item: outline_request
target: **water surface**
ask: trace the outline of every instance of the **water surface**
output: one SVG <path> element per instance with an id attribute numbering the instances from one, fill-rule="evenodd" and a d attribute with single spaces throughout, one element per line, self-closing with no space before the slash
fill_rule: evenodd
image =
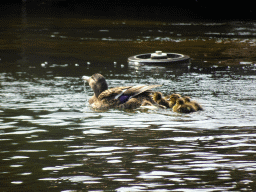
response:
<path id="1" fill-rule="evenodd" d="M 255 91 L 256 69 L 255 48 L 256 26 L 255 22 L 245 23 L 238 22 L 218 23 L 194 22 L 184 23 L 113 20 L 104 20 L 45 18 L 25 18 L 1 20 L 0 31 L 0 116 L 1 168 L 0 173 L 1 191 L 138 191 L 256 191 L 256 170 L 255 151 L 256 141 L 255 122 L 256 106 Z M 189 96 L 200 103 L 206 110 L 190 114 L 179 114 L 166 109 L 152 110 L 139 109 L 127 111 L 113 109 L 106 111 L 95 111 L 86 103 L 93 93 L 88 85 L 84 88 L 81 79 L 82 75 L 91 75 L 96 72 L 103 73 L 110 87 L 141 84 L 162 84 L 156 90 L 168 94 L 173 92 Z M 167 66 L 139 65 L 127 62 L 127 58 L 132 55 L 157 51 L 174 52 L 189 55 L 192 59 L 190 65 Z"/>

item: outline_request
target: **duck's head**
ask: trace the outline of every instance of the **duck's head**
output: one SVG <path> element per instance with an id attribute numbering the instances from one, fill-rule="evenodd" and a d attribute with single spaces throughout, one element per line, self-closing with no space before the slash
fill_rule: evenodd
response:
<path id="1" fill-rule="evenodd" d="M 173 93 L 173 94 L 165 96 L 165 98 L 168 102 L 169 101 L 172 99 L 170 98 L 175 98 L 173 97 L 178 98 L 182 96 L 179 94 L 177 94 Z"/>
<path id="2" fill-rule="evenodd" d="M 179 98 L 176 100 L 176 104 L 181 105 L 185 104 L 184 103 L 184 99 L 183 98 Z"/>
<path id="3" fill-rule="evenodd" d="M 154 92 L 152 97 L 154 101 L 157 101 L 162 99 L 162 93 L 160 92 Z"/>
<path id="4" fill-rule="evenodd" d="M 82 78 L 83 80 L 88 82 L 90 86 L 93 90 L 96 97 L 98 98 L 99 95 L 104 91 L 108 89 L 108 86 L 105 79 L 101 74 L 97 73 L 91 76 L 92 77 L 84 76 Z"/>
<path id="5" fill-rule="evenodd" d="M 171 96 L 170 94 L 169 101 L 170 101 L 174 103 L 177 102 L 175 101 L 181 97 L 181 95 L 177 94 L 172 94 Z"/>
<path id="6" fill-rule="evenodd" d="M 184 97 L 183 98 L 185 102 L 190 102 L 191 101 L 190 97 L 186 96 Z"/>

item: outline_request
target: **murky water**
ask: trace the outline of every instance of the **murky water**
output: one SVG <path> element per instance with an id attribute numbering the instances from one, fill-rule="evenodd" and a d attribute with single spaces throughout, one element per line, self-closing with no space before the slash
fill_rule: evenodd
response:
<path id="1" fill-rule="evenodd" d="M 255 57 L 256 41 L 256 23 L 231 22 L 227 23 L 173 23 L 129 21 L 41 18 L 27 18 L 21 19 L 9 19 L 7 23 L 1 20 L 0 35 L 0 99 L 0 158 L 1 166 L 0 175 L 0 191 L 157 191 L 256 191 L 256 156 L 255 152 L 256 142 L 256 98 L 256 61 Z M 201 104 L 205 110 L 191 114 L 180 114 L 167 110 L 147 110 L 139 109 L 131 111 L 110 110 L 106 111 L 95 111 L 86 103 L 93 93 L 87 84 L 85 91 L 81 79 L 81 75 L 91 75 L 96 72 L 100 72 L 105 76 L 110 87 L 141 84 L 163 84 L 157 90 L 167 94 L 173 92 L 190 96 Z M 156 50 L 186 54 L 192 57 L 191 65 L 173 66 L 136 65 L 127 62 L 127 58 L 132 55 L 157 51 Z"/>

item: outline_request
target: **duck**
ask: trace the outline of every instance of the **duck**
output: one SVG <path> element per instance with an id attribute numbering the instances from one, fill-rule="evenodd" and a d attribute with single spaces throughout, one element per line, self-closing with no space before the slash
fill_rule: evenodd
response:
<path id="1" fill-rule="evenodd" d="M 141 106 L 148 106 L 150 105 L 160 107 L 151 97 L 150 94 L 153 94 L 152 93 L 151 89 L 162 86 L 160 85 L 143 85 L 129 86 L 125 86 L 110 88 L 110 90 L 104 76 L 98 73 L 94 73 L 91 77 L 87 76 L 83 76 L 82 79 L 83 81 L 88 82 L 94 93 L 94 95 L 89 99 L 89 103 L 93 108 L 98 109 L 108 109 L 112 108 L 129 109 L 133 109 L 138 108 Z"/>
<path id="2" fill-rule="evenodd" d="M 170 108 L 169 102 L 164 98 L 163 97 L 162 93 L 160 92 L 154 92 L 152 95 L 152 99 L 158 104 L 165 107 L 166 108 Z"/>
<path id="3" fill-rule="evenodd" d="M 196 111 L 203 110 L 203 107 L 195 101 L 191 101 L 191 98 L 187 96 L 184 96 L 183 98 L 185 102 L 185 104 L 189 104 L 193 106 L 196 110 Z"/>
<path id="4" fill-rule="evenodd" d="M 185 104 L 185 102 L 183 98 L 178 98 L 176 101 L 176 103 L 173 107 L 173 112 L 186 113 L 196 112 L 196 110 L 193 106 L 189 104 Z"/>
<path id="5" fill-rule="evenodd" d="M 168 101 L 169 105 L 170 108 L 174 108 L 172 107 L 176 104 L 176 100 L 182 97 L 180 96 L 182 95 L 175 93 L 172 94 L 165 97 L 163 98 Z"/>

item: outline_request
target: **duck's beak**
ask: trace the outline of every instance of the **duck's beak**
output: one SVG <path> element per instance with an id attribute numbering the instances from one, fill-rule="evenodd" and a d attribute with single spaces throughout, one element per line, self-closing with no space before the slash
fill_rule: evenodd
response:
<path id="1" fill-rule="evenodd" d="M 85 81 L 89 82 L 90 77 L 88 76 L 84 76 L 83 75 L 82 80 Z"/>

